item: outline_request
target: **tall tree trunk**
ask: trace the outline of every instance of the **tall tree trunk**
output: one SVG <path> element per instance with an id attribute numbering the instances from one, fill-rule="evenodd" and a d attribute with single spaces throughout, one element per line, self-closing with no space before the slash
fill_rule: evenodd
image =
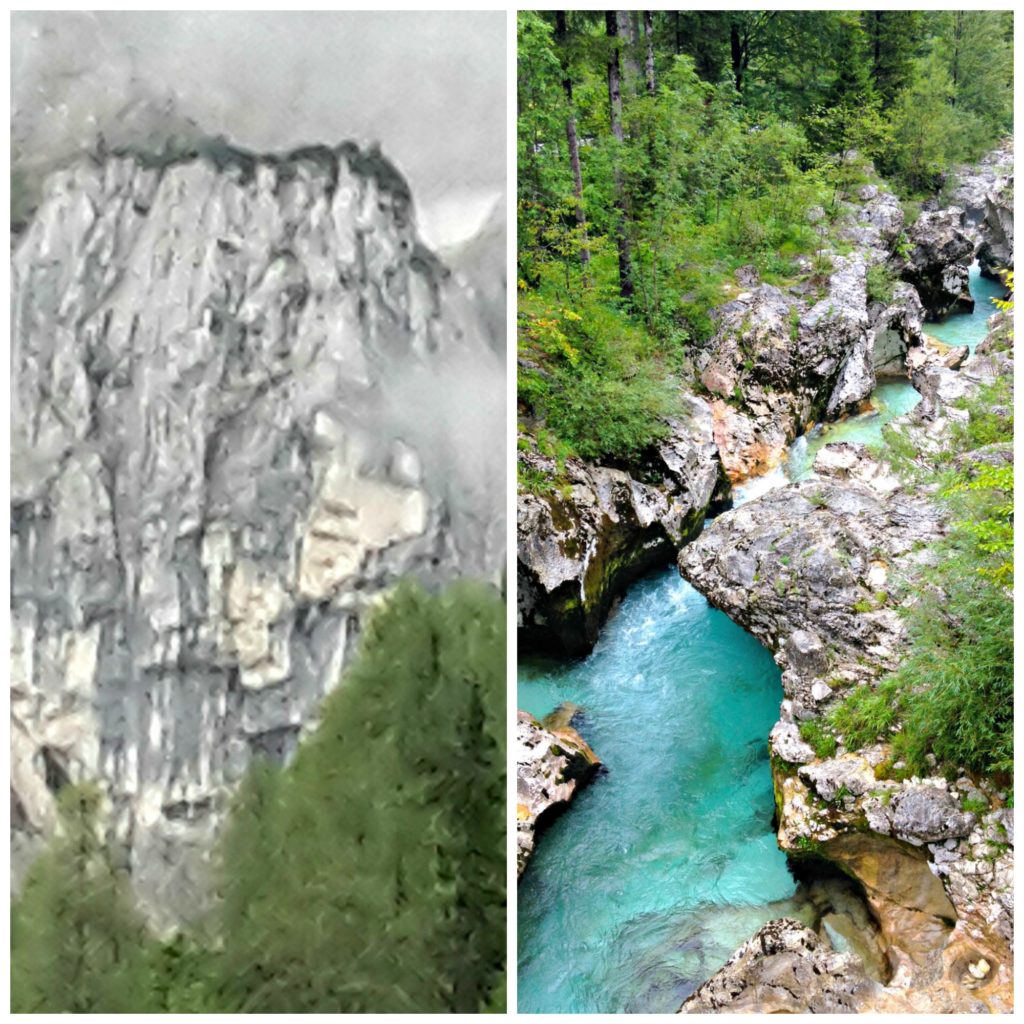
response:
<path id="1" fill-rule="evenodd" d="M 731 21 L 730 26 L 730 42 L 731 56 L 735 85 L 737 92 L 742 92 L 744 63 L 743 62 L 743 47 L 741 42 L 740 29 L 737 21 Z"/>
<path id="2" fill-rule="evenodd" d="M 606 11 L 606 32 L 609 42 L 607 68 L 611 133 L 621 147 L 624 141 L 622 118 L 622 105 L 618 19 L 615 11 Z M 617 218 L 616 237 L 618 251 L 620 296 L 631 301 L 634 293 L 631 271 L 630 250 L 626 219 L 626 208 L 623 185 L 619 168 L 619 158 L 616 154 L 614 177 L 615 182 Z"/>
<path id="3" fill-rule="evenodd" d="M 958 85 L 960 74 L 960 54 L 963 38 L 963 25 L 964 13 L 959 11 L 953 11 L 953 47 L 951 77 L 953 90 L 950 102 L 952 106 L 956 106 Z"/>
<path id="4" fill-rule="evenodd" d="M 635 19 L 636 11 L 616 11 L 620 52 L 621 86 L 627 97 L 635 96 L 639 90 L 638 84 L 642 74 L 639 53 L 637 25 Z"/>
<path id="5" fill-rule="evenodd" d="M 674 19 L 675 52 L 677 56 L 683 53 L 682 40 L 682 27 L 681 22 L 680 13 L 678 10 L 673 12 Z"/>
<path id="6" fill-rule="evenodd" d="M 572 83 L 566 51 L 568 43 L 568 31 L 565 11 L 556 11 L 556 40 L 560 46 L 563 75 L 562 83 L 567 102 L 566 133 L 570 162 L 574 184 L 574 193 L 576 201 L 575 214 L 580 233 L 580 261 L 585 279 L 590 259 L 586 220 L 582 201 L 583 187 L 573 96 Z"/>
<path id="7" fill-rule="evenodd" d="M 653 40 L 653 17 L 651 11 L 644 11 L 644 31 L 646 47 L 646 54 L 645 67 L 647 92 L 654 96 L 656 92 L 655 70 Z"/>

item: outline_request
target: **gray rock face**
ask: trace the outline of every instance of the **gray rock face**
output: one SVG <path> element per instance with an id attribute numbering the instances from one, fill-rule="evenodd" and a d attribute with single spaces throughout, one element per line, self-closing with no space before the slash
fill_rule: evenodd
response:
<path id="1" fill-rule="evenodd" d="M 999 280 L 1003 271 L 1013 271 L 1014 264 L 1013 177 L 1012 176 L 987 198 L 985 216 L 980 227 L 982 241 L 977 254 L 982 271 L 986 276 Z"/>
<path id="2" fill-rule="evenodd" d="M 907 355 L 910 350 L 924 346 L 925 338 L 922 323 L 924 311 L 915 287 L 902 281 L 894 287 L 892 300 L 887 305 L 873 304 L 869 311 L 872 335 L 871 363 L 877 377 L 905 375 Z"/>
<path id="3" fill-rule="evenodd" d="M 922 213 L 907 233 L 912 249 L 902 269 L 902 276 L 916 288 L 927 314 L 932 317 L 939 317 L 954 311 L 970 312 L 974 306 L 969 287 L 969 267 L 974 255 L 975 244 L 965 229 L 964 212 L 960 207 L 953 206 L 937 211 Z"/>
<path id="4" fill-rule="evenodd" d="M 336 683 L 358 631 L 362 611 L 400 577 L 413 573 L 428 582 L 459 573 L 497 577 L 504 557 L 499 500 L 487 510 L 460 498 L 446 436 L 420 429 L 430 409 L 422 396 L 461 385 L 450 373 L 464 362 L 502 372 L 485 330 L 438 260 L 418 242 L 406 183 L 383 158 L 348 145 L 259 158 L 214 144 L 201 154 L 159 166 L 130 155 L 83 163 L 56 175 L 14 251 L 12 363 L 12 675 L 18 850 L 25 850 L 52 825 L 52 761 L 72 779 L 98 779 L 109 797 L 114 832 L 141 901 L 161 927 L 202 906 L 206 859 L 228 793 L 254 753 L 286 758 L 315 719 L 321 698 Z"/>
<path id="5" fill-rule="evenodd" d="M 830 699 L 854 684 L 874 679 L 884 668 L 894 667 L 905 635 L 903 623 L 888 596 L 888 579 L 911 565 L 917 545 L 939 537 L 943 529 L 937 510 L 926 499 L 903 492 L 883 471 L 875 476 L 857 470 L 857 461 L 870 461 L 858 446 L 848 446 L 854 462 L 835 477 L 813 478 L 773 492 L 716 518 L 700 537 L 681 550 L 678 560 L 681 574 L 719 608 L 762 641 L 776 655 L 791 716 L 798 718 L 816 715 L 824 702 L 814 684 L 827 686 Z"/>
<path id="6" fill-rule="evenodd" d="M 627 470 L 568 460 L 565 469 L 570 489 L 554 487 L 542 494 L 520 493 L 517 502 L 518 556 L 518 620 L 520 648 L 548 648 L 576 655 L 590 651 L 614 599 L 640 574 L 655 565 L 670 561 L 673 552 L 698 532 L 714 498 L 724 492 L 707 402 L 690 395 L 681 399 L 688 412 L 670 423 L 671 434 L 652 451 L 648 460 Z M 555 461 L 533 452 L 520 453 L 520 462 L 538 474 L 556 475 Z"/>
<path id="7" fill-rule="evenodd" d="M 815 760 L 816 755 L 812 747 L 801 739 L 798 726 L 793 722 L 778 721 L 773 728 L 769 736 L 770 748 L 775 755 L 790 764 L 806 764 Z"/>
<path id="8" fill-rule="evenodd" d="M 712 401 L 716 441 L 726 473 L 735 481 L 771 468 L 778 463 L 788 442 L 811 420 L 825 415 L 833 416 L 866 398 L 875 384 L 870 358 L 866 293 L 866 262 L 859 254 L 837 258 L 826 296 L 812 305 L 771 285 L 761 285 L 716 310 L 717 331 L 697 361 L 702 383 L 714 397 Z"/>
<path id="9" fill-rule="evenodd" d="M 850 207 L 842 234 L 859 247 L 849 256 L 835 255 L 825 294 L 814 303 L 769 285 L 753 287 L 716 311 L 717 332 L 696 361 L 703 385 L 712 395 L 715 438 L 725 470 L 733 482 L 771 470 L 781 461 L 787 444 L 813 420 L 832 419 L 859 410 L 876 386 L 878 376 L 903 374 L 908 351 L 924 343 L 921 300 L 912 284 L 898 284 L 889 304 L 867 302 L 867 268 L 886 261 L 901 232 L 904 216 L 896 198 L 870 185 L 861 191 L 861 205 Z"/>
<path id="10" fill-rule="evenodd" d="M 967 224 L 975 233 L 978 244 L 977 256 L 983 274 L 998 280 L 1000 271 L 1013 269 L 1013 140 L 1009 140 L 991 153 L 977 165 L 962 168 L 957 175 L 957 185 L 953 195 L 954 201 L 965 210 Z"/>
<path id="11" fill-rule="evenodd" d="M 552 813 L 565 807 L 580 788 L 590 780 L 600 767 L 600 761 L 579 734 L 565 721 L 546 728 L 525 711 L 519 711 L 517 715 L 516 751 L 517 771 L 517 871 L 521 877 L 535 846 L 537 829 Z"/>
<path id="12" fill-rule="evenodd" d="M 904 788 L 894 796 L 890 804 L 892 815 L 892 830 L 896 836 L 914 845 L 961 837 L 970 833 L 976 821 L 975 815 L 962 812 L 958 803 L 948 791 L 934 786 L 914 786 Z"/>
<path id="13" fill-rule="evenodd" d="M 854 954 L 834 952 L 816 933 L 794 919 L 782 918 L 767 923 L 734 954 L 723 968 L 693 993 L 683 1004 L 680 1013 L 856 1013 L 865 1007 L 881 988 L 866 975 L 861 959 Z"/>

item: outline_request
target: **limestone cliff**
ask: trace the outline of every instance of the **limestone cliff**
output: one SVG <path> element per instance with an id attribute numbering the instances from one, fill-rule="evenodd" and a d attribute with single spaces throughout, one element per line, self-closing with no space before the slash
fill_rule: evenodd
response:
<path id="1" fill-rule="evenodd" d="M 12 820 L 16 875 L 53 824 L 53 791 L 67 780 L 97 779 L 108 796 L 113 838 L 143 904 L 158 925 L 168 925 L 202 906 L 208 852 L 223 816 L 227 795 L 255 753 L 284 759 L 315 721 L 320 699 L 339 679 L 366 608 L 400 577 L 411 573 L 428 582 L 463 573 L 497 579 L 505 555 L 501 495 L 472 494 L 452 446 L 481 379 L 503 380 L 497 346 L 443 264 L 418 241 L 407 183 L 381 155 L 348 144 L 259 157 L 215 142 L 167 162 L 128 152 L 80 162 L 49 179 L 42 202 L 15 243 L 12 273 Z"/>

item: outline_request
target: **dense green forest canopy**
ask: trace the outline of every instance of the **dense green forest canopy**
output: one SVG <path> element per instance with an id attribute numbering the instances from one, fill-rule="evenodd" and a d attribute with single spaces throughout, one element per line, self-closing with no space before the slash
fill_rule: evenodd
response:
<path id="1" fill-rule="evenodd" d="M 952 165 L 977 158 L 1012 130 L 1012 12 L 964 11 L 526 11 L 518 15 L 518 261 L 520 359 L 519 410 L 533 440 L 545 454 L 614 458 L 633 456 L 659 434 L 662 415 L 672 406 L 671 381 L 711 330 L 710 309 L 725 299 L 733 270 L 751 263 L 767 283 L 789 284 L 798 276 L 801 255 L 826 271 L 830 224 L 849 190 L 869 180 L 885 179 L 908 204 L 939 192 Z"/>
<path id="2" fill-rule="evenodd" d="M 136 912 L 127 883 L 102 837 L 103 802 L 96 788 L 68 786 L 60 795 L 62 828 L 52 847 L 36 863 L 12 912 L 12 1004 L 15 1012 L 504 1012 L 506 936 L 505 870 L 505 614 L 503 601 L 487 586 L 461 582 L 437 596 L 403 585 L 371 620 L 358 660 L 324 705 L 320 724 L 288 767 L 256 762 L 237 796 L 218 858 L 219 897 L 209 919 L 191 933 L 162 943 L 148 933 Z"/>

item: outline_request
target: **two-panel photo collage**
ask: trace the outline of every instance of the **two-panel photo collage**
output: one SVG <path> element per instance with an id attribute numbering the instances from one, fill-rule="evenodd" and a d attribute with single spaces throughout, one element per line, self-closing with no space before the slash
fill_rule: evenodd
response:
<path id="1" fill-rule="evenodd" d="M 1014 4 L 979 9 L 788 8 L 376 10 L 9 10 L 9 836 L 6 1008 L 12 1014 L 586 1014 L 1012 1014 L 1014 1007 Z"/>

